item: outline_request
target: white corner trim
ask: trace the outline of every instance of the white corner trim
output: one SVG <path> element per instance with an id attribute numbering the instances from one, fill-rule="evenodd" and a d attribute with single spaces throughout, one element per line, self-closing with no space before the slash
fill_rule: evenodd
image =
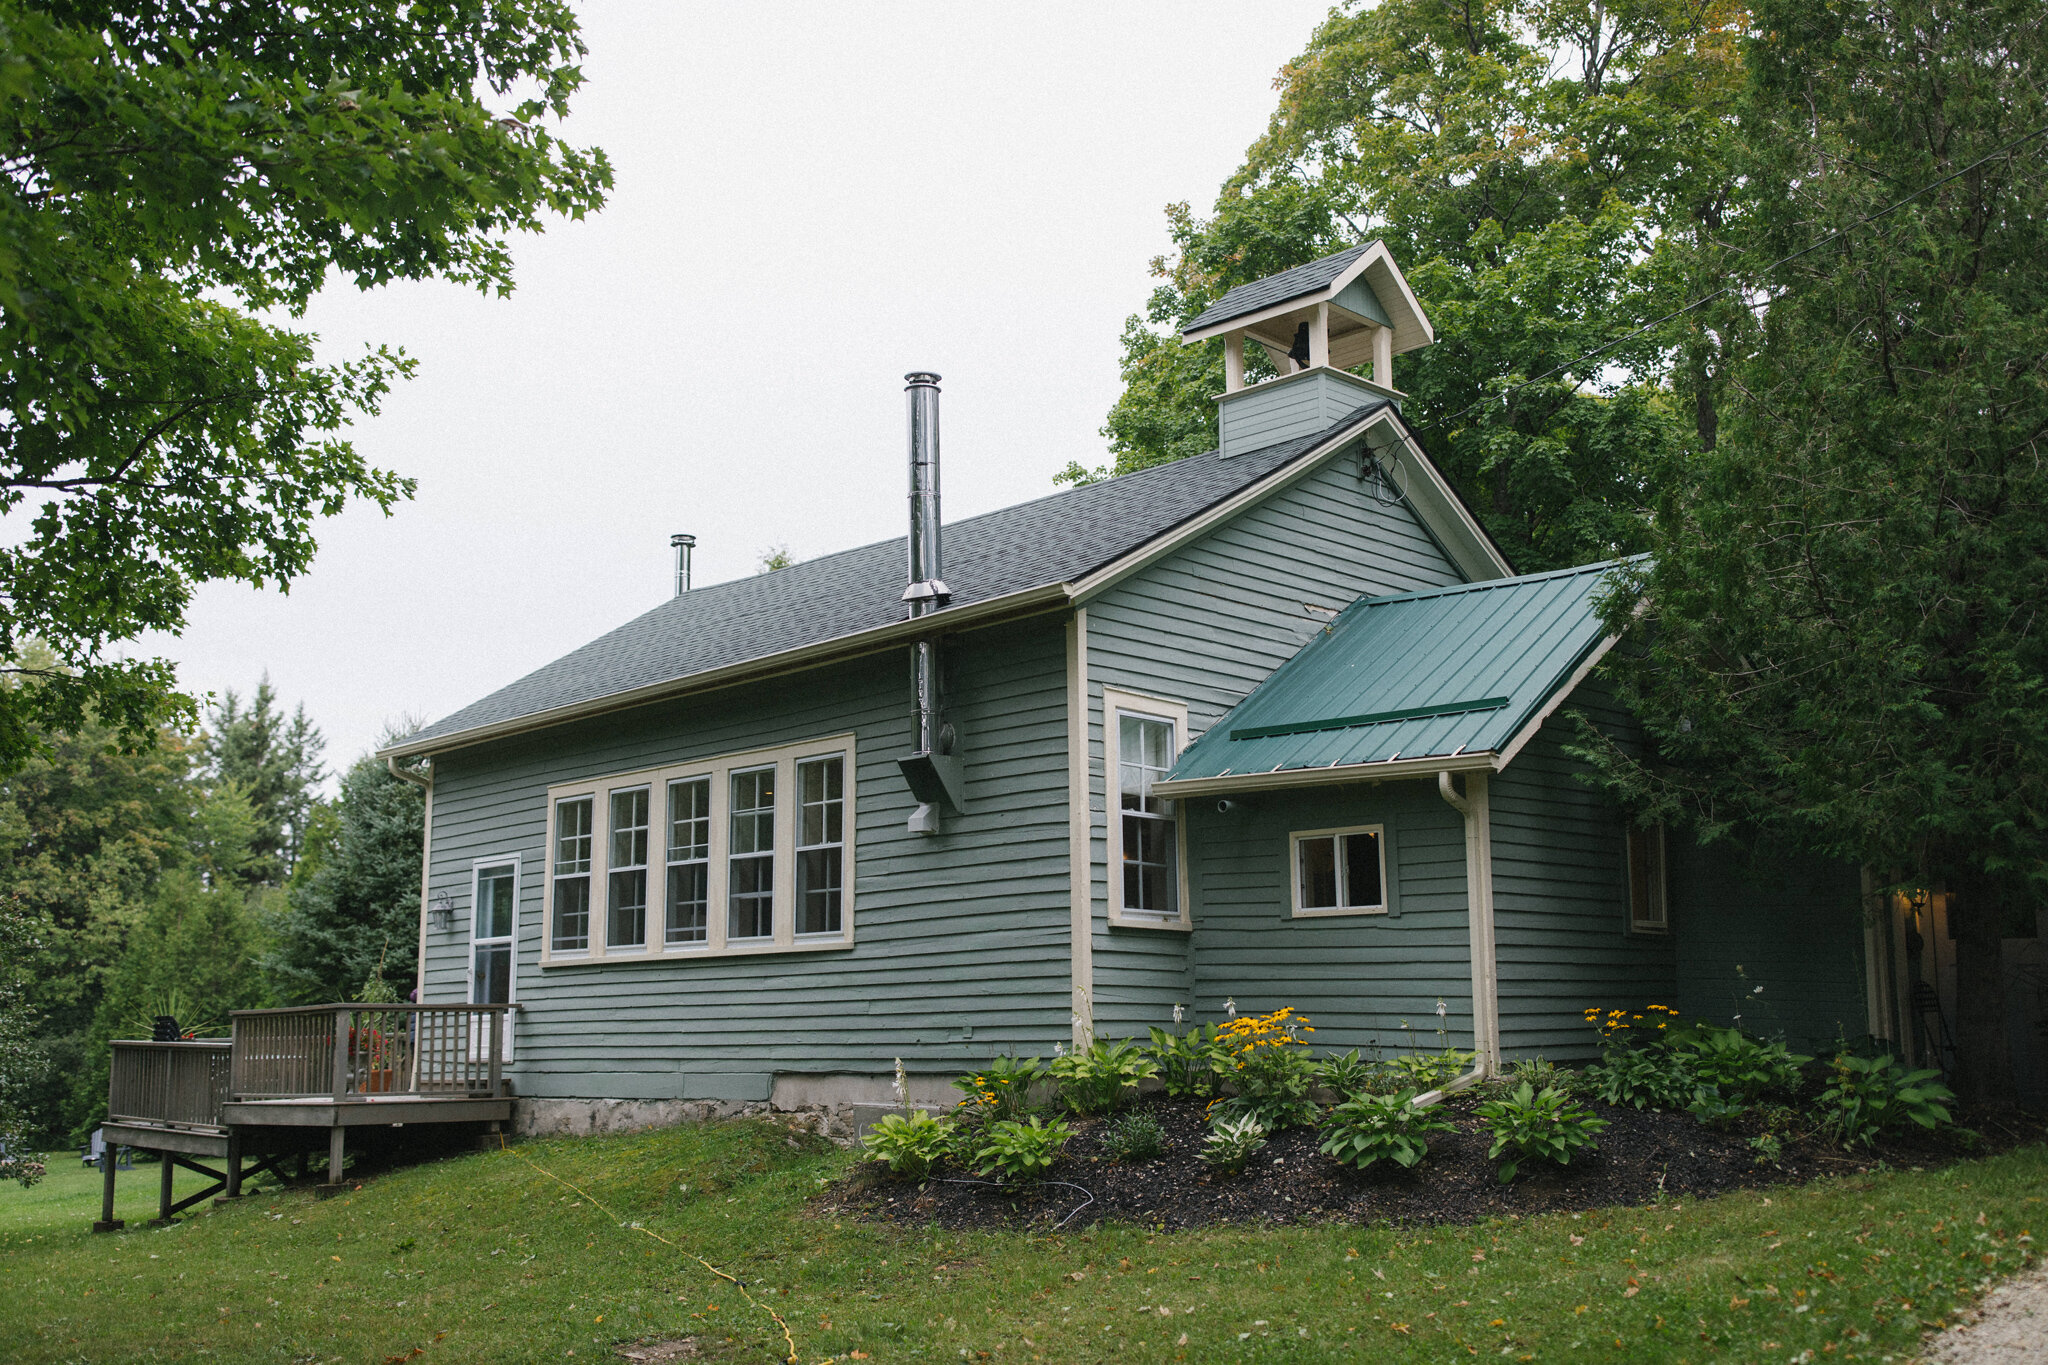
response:
<path id="1" fill-rule="evenodd" d="M 1619 639 L 1619 635 L 1609 635 L 1597 644 L 1550 698 L 1501 751 L 1491 766 L 1496 771 L 1504 769 L 1535 736 Z"/>
<path id="2" fill-rule="evenodd" d="M 1070 919 L 1070 950 L 1072 1045 L 1086 1048 L 1093 1040 L 1093 972 L 1092 968 L 1093 890 L 1090 734 L 1090 705 L 1087 662 L 1087 608 L 1078 607 L 1068 622 L 1066 633 Z"/>
<path id="3" fill-rule="evenodd" d="M 1467 772 L 1465 794 L 1458 794 L 1449 770 L 1438 773 L 1438 790 L 1443 799 L 1462 815 L 1465 829 L 1468 930 L 1471 960 L 1474 1038 L 1478 1059 L 1477 1071 L 1496 1075 L 1501 1067 L 1497 955 L 1495 932 L 1488 779 L 1484 772 Z"/>

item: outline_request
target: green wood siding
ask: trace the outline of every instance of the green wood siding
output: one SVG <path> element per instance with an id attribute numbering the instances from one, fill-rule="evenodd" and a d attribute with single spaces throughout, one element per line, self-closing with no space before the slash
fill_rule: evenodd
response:
<path id="1" fill-rule="evenodd" d="M 1490 779 L 1496 948 L 1503 1058 L 1589 1059 L 1598 1054 L 1594 1036 L 1581 1014 L 1587 1007 L 1638 1007 L 1647 1003 L 1676 1003 L 1676 957 L 1672 936 L 1629 933 L 1626 869 L 1626 821 L 1614 803 L 1576 776 L 1584 766 L 1564 752 L 1577 732 L 1569 713 L 1580 712 L 1610 733 L 1630 737 L 1634 726 L 1597 681 L 1588 680 L 1576 691 L 1505 770 Z"/>
<path id="2" fill-rule="evenodd" d="M 1323 369 L 1254 385 L 1223 396 L 1219 410 L 1219 449 L 1225 459 L 1324 431 L 1361 406 L 1380 401 L 1387 396 L 1342 372 Z"/>
<path id="3" fill-rule="evenodd" d="M 1678 961 L 1677 1006 L 1684 1015 L 1727 1025 L 1739 1014 L 1743 1029 L 1766 1036 L 1782 1035 L 1797 1050 L 1815 1054 L 1831 1047 L 1838 1036 L 1856 1042 L 1868 1032 L 1860 877 L 1854 866 L 1814 859 L 1751 865 L 1732 840 L 1705 847 L 1674 836 L 1670 842 L 1671 909 Z"/>
<path id="4" fill-rule="evenodd" d="M 1361 490 L 1359 455 L 1347 452 L 1190 545 L 1119 584 L 1087 606 L 1094 904 L 1093 971 L 1096 1028 L 1104 1036 L 1142 1034 L 1147 1025 L 1168 1021 L 1173 1002 L 1189 1000 L 1195 984 L 1191 946 L 1185 933 L 1108 925 L 1107 820 L 1102 693 L 1104 685 L 1187 704 L 1193 733 L 1205 731 L 1295 652 L 1338 611 L 1356 598 L 1461 582 L 1463 578 L 1404 504 L 1384 505 Z"/>
<path id="5" fill-rule="evenodd" d="M 1194 1003 L 1201 1019 L 1220 1019 L 1225 998 L 1234 998 L 1241 1015 L 1292 1006 L 1312 1019 L 1319 1051 L 1378 1046 L 1390 1053 L 1438 1047 L 1436 1001 L 1445 1001 L 1450 1045 L 1472 1047 L 1471 986 L 1463 822 L 1429 784 L 1414 781 L 1246 796 L 1225 814 L 1213 802 L 1187 803 L 1198 885 L 1193 946 Z M 1290 834 L 1295 831 L 1383 823 L 1391 836 L 1388 876 L 1399 897 L 1400 914 L 1293 918 L 1290 883 Z"/>
<path id="6" fill-rule="evenodd" d="M 950 643 L 949 677 L 973 814 L 949 817 L 942 836 L 919 839 L 903 829 L 914 804 L 894 761 L 913 747 L 908 662 L 902 650 L 445 755 L 437 761 L 430 890 L 455 898 L 455 928 L 428 934 L 427 1001 L 465 998 L 473 861 L 515 854 L 521 859 L 516 998 L 522 1006 L 511 1073 L 522 1096 L 763 1099 L 774 1071 L 887 1073 L 898 1056 L 914 1071 L 955 1070 L 998 1051 L 1046 1052 L 1071 1030 L 1063 625 L 1053 616 L 959 636 Z M 649 963 L 540 967 L 546 788 L 551 784 L 852 731 L 858 739 L 855 946 L 849 950 Z"/>

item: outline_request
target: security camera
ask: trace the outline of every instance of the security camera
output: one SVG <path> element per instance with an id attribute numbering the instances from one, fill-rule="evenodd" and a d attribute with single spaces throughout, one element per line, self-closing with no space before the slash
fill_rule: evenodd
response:
<path id="1" fill-rule="evenodd" d="M 1225 814 L 1229 813 L 1237 808 L 1237 803 L 1229 799 L 1221 799 L 1217 802 L 1216 809 L 1219 814 Z"/>

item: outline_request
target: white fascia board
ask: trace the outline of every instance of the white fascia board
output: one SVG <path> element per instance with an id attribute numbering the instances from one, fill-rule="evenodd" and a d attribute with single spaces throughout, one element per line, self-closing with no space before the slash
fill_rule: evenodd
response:
<path id="1" fill-rule="evenodd" d="M 1049 584 L 822 641 L 735 664 L 415 742 L 402 742 L 374 752 L 376 757 L 389 759 L 441 753 L 595 716 L 870 654 L 932 633 L 948 633 L 975 626 L 1065 607 L 1072 592 L 1067 584 Z"/>
<path id="2" fill-rule="evenodd" d="M 1400 456 L 1396 472 L 1409 475 L 1409 481 L 1396 487 L 1471 583 L 1515 576 L 1513 569 L 1396 414 L 1384 409 L 1367 420 L 1368 439 L 1378 435 L 1386 444 L 1374 443 L 1375 454 L 1383 455 L 1397 446 Z"/>
<path id="3" fill-rule="evenodd" d="M 1154 782 L 1152 791 L 1167 799 L 1197 799 L 1203 796 L 1426 778 L 1441 772 L 1493 771 L 1497 756 L 1489 752 L 1470 752 L 1451 756 L 1430 756 L 1365 763 L 1261 772 L 1234 773 L 1210 777 Z"/>
<path id="4" fill-rule="evenodd" d="M 1604 656 L 1619 640 L 1619 635 L 1609 635 L 1599 642 L 1572 673 L 1501 751 L 1493 766 L 1496 771 L 1504 769 L 1534 737 L 1547 721 L 1593 670 Z"/>
<path id="5" fill-rule="evenodd" d="M 1384 308 L 1391 302 L 1408 313 L 1407 320 L 1420 330 L 1422 340 L 1411 340 L 1397 349 L 1400 354 L 1434 342 L 1433 326 L 1383 243 L 1375 244 L 1324 287 L 1180 335 L 1184 345 L 1245 328 L 1301 310 L 1305 306 L 1330 300 L 1375 265 L 1382 265 L 1396 296 L 1394 300 L 1379 299 Z M 1397 333 L 1403 330 L 1403 319 L 1389 309 Z M 1377 298 L 1381 291 L 1375 287 L 1374 293 Z"/>

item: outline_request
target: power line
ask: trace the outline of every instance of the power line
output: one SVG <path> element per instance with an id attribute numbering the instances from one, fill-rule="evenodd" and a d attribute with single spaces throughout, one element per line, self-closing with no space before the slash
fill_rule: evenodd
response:
<path id="1" fill-rule="evenodd" d="M 1967 166 L 1931 182 L 1765 267 L 1767 273 L 1796 261 L 1893 212 L 1925 194 L 1967 174 L 2025 144 L 2048 133 L 2048 124 L 2014 138 Z M 1496 396 L 1503 402 L 1519 391 L 1570 370 L 1621 345 L 1735 291 L 1736 285 L 1726 285 L 1569 361 L 1515 385 Z M 1416 430 L 1417 434 L 1441 428 L 1493 400 L 1490 395 Z"/>

